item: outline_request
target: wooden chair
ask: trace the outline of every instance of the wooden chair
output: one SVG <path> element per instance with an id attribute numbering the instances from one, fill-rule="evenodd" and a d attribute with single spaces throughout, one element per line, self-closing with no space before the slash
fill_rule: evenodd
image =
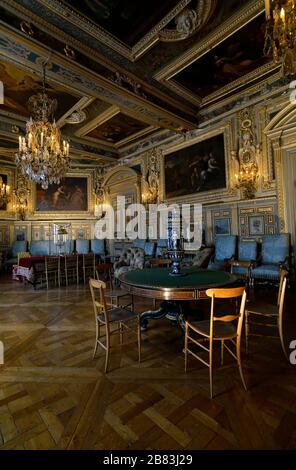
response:
<path id="1" fill-rule="evenodd" d="M 83 273 L 83 279 L 85 285 L 87 277 L 90 278 L 94 278 L 95 276 L 95 255 L 94 253 L 90 253 L 88 254 L 83 254 L 83 261 L 82 265 Z"/>
<path id="2" fill-rule="evenodd" d="M 245 391 L 247 389 L 242 369 L 241 356 L 241 337 L 244 318 L 246 298 L 246 293 L 243 287 L 238 288 L 210 289 L 206 291 L 207 296 L 211 298 L 211 313 L 210 320 L 202 321 L 186 321 L 185 338 L 185 371 L 187 371 L 188 361 L 188 353 L 193 356 L 209 368 L 210 388 L 210 397 L 213 398 L 213 346 L 215 341 L 221 341 L 221 365 L 223 365 L 224 353 L 224 347 L 236 360 L 238 365 L 241 378 Z M 222 314 L 218 318 L 215 313 L 215 299 L 232 299 L 236 300 L 241 297 L 241 302 L 239 314 Z M 192 351 L 189 347 L 189 341 L 208 352 L 209 358 L 208 362 Z M 236 355 L 225 342 L 228 341 L 236 347 Z M 199 335 L 203 338 L 197 339 L 192 337 L 191 332 Z M 209 341 L 209 346 L 208 348 L 200 341 Z M 233 324 L 237 320 L 237 325 Z"/>
<path id="3" fill-rule="evenodd" d="M 61 266 L 60 275 L 60 276 L 64 276 L 65 280 L 66 286 L 68 286 L 70 281 L 75 281 L 77 285 L 79 281 L 78 272 L 78 256 L 76 255 L 65 255 L 64 258 L 64 273 Z"/>
<path id="4" fill-rule="evenodd" d="M 284 304 L 287 282 L 287 278 L 288 272 L 282 268 L 280 276 L 280 281 L 276 304 L 272 304 L 259 301 L 251 302 L 247 302 L 246 309 L 245 335 L 246 339 L 246 351 L 249 351 L 249 335 L 258 336 L 264 336 L 259 333 L 250 333 L 250 326 L 251 324 L 262 327 L 272 328 L 276 327 L 278 330 L 282 348 L 285 355 L 288 360 L 288 355 L 285 347 L 283 331 Z M 263 323 L 259 321 L 251 321 L 252 316 L 261 318 L 263 321 L 263 318 L 274 320 L 276 320 L 276 323 Z M 270 338 L 275 338 L 272 336 L 264 335 Z"/>
<path id="5" fill-rule="evenodd" d="M 136 329 L 138 346 L 138 360 L 141 361 L 141 339 L 140 316 L 134 312 L 122 307 L 115 306 L 106 302 L 106 298 L 105 294 L 106 290 L 106 284 L 100 280 L 90 279 L 89 282 L 93 304 L 94 310 L 96 329 L 96 337 L 93 357 L 94 359 L 99 345 L 106 351 L 105 364 L 105 374 L 108 370 L 109 360 L 111 345 L 111 336 L 118 332 L 120 336 L 120 344 L 123 344 L 123 337 L 124 329 L 131 330 L 133 329 L 128 324 L 136 321 L 137 325 Z M 101 328 L 105 329 L 104 335 L 101 335 Z M 105 337 L 105 342 L 100 341 Z M 113 327 L 115 325 L 115 330 Z"/>
<path id="6" fill-rule="evenodd" d="M 134 302 L 133 295 L 127 292 L 120 288 L 114 288 L 113 280 L 112 276 L 112 272 L 110 268 L 106 269 L 100 269 L 100 265 L 98 265 L 96 271 L 96 278 L 98 281 L 102 281 L 109 284 L 109 288 L 105 292 L 105 296 L 110 299 L 111 303 L 118 307 L 120 299 L 127 298 L 125 297 L 130 297 L 131 301 L 130 303 L 124 305 L 124 308 L 131 306 L 131 310 L 135 309 L 134 308 Z M 100 279 L 100 276 L 105 276 L 107 280 Z"/>
<path id="7" fill-rule="evenodd" d="M 47 289 L 49 289 L 49 284 L 52 279 L 54 280 L 55 286 L 59 286 L 60 288 L 60 257 L 45 257 L 45 277 Z"/>

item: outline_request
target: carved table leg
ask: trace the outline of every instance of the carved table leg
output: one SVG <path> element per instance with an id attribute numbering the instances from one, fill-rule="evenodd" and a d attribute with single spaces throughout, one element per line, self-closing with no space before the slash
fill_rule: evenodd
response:
<path id="1" fill-rule="evenodd" d="M 157 320 L 165 317 L 180 327 L 185 332 L 185 322 L 182 311 L 182 307 L 181 302 L 163 301 L 160 305 L 159 309 L 155 311 L 151 310 L 141 313 L 141 326 L 142 330 L 146 330 L 148 326 L 148 321 L 153 320 Z"/>

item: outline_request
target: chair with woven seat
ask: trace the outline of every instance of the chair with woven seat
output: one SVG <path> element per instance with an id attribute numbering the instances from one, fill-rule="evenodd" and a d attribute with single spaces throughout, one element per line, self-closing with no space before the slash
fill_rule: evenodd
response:
<path id="1" fill-rule="evenodd" d="M 244 318 L 246 298 L 246 293 L 244 287 L 220 289 L 210 289 L 206 291 L 207 296 L 211 298 L 211 309 L 210 320 L 202 321 L 190 321 L 186 320 L 185 337 L 185 371 L 187 371 L 188 361 L 188 354 L 193 356 L 209 368 L 210 388 L 210 397 L 213 398 L 213 346 L 215 341 L 221 341 L 221 365 L 223 365 L 224 353 L 224 348 L 236 359 L 239 369 L 241 379 L 245 390 L 247 390 L 246 383 L 243 375 L 241 359 L 241 337 Z M 226 314 L 222 311 L 218 317 L 215 311 L 215 299 L 238 300 L 241 296 L 241 303 L 239 313 L 230 313 Z M 209 355 L 209 361 L 207 362 L 188 347 L 190 342 L 196 345 L 200 348 L 206 351 Z M 226 343 L 227 340 L 236 348 L 236 355 Z M 207 347 L 200 341 L 209 341 L 209 347 Z M 192 334 L 201 336 L 201 339 L 196 339 Z"/>
<path id="2" fill-rule="evenodd" d="M 95 254 L 93 253 L 89 253 L 87 254 L 83 254 L 82 271 L 83 269 L 83 278 L 84 284 L 86 283 L 86 279 L 89 278 L 94 278 L 95 276 Z"/>
<path id="3" fill-rule="evenodd" d="M 141 357 L 141 338 L 140 315 L 132 311 L 122 307 L 117 307 L 106 302 L 106 298 L 105 294 L 106 290 L 106 284 L 102 281 L 90 279 L 89 282 L 93 304 L 96 328 L 96 337 L 93 358 L 95 358 L 98 346 L 99 345 L 106 351 L 105 362 L 105 374 L 108 370 L 111 344 L 111 337 L 117 332 L 120 336 L 120 345 L 123 345 L 123 334 L 125 330 L 133 330 L 129 323 L 136 322 L 136 329 L 138 348 L 138 360 L 140 363 Z M 102 327 L 105 331 L 101 334 Z M 105 342 L 101 342 L 103 338 L 105 338 Z"/>
<path id="4" fill-rule="evenodd" d="M 52 279 L 54 281 L 55 286 L 60 286 L 60 257 L 45 257 L 45 276 L 47 289 L 49 289 L 49 285 Z"/>
<path id="5" fill-rule="evenodd" d="M 277 298 L 277 303 L 273 304 L 263 301 L 247 302 L 246 309 L 245 334 L 246 340 L 246 350 L 249 351 L 249 336 L 266 336 L 270 338 L 275 338 L 274 336 L 262 335 L 264 334 L 250 332 L 250 325 L 258 326 L 266 328 L 277 328 L 281 343 L 282 349 L 288 360 L 288 355 L 285 347 L 283 330 L 284 310 L 284 304 L 287 282 L 287 278 L 288 272 L 282 268 L 280 276 L 280 283 Z M 251 317 L 255 318 L 271 320 L 276 320 L 276 323 L 262 323 L 261 320 L 252 322 Z"/>
<path id="6" fill-rule="evenodd" d="M 64 277 L 66 286 L 68 286 L 71 281 L 75 281 L 77 285 L 79 283 L 78 270 L 78 256 L 76 255 L 65 255 L 64 258 L 64 265 L 63 267 L 61 262 L 60 271 L 60 279 Z"/>
<path id="7" fill-rule="evenodd" d="M 131 301 L 127 304 L 124 305 L 125 308 L 130 306 L 133 311 L 134 307 L 133 295 L 125 291 L 121 288 L 115 288 L 113 284 L 112 274 L 111 269 L 106 270 L 103 265 L 98 264 L 96 270 L 96 279 L 104 282 L 109 284 L 109 288 L 107 288 L 105 292 L 105 296 L 110 299 L 112 304 L 119 306 L 120 300 L 125 298 L 130 297 Z M 105 275 L 105 279 L 99 279 Z"/>

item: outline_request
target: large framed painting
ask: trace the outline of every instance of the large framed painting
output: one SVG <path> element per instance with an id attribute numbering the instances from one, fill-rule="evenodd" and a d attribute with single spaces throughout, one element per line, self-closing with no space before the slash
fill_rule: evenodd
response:
<path id="1" fill-rule="evenodd" d="M 220 133 L 201 141 L 197 142 L 166 154 L 164 160 L 164 175 L 165 199 L 175 199 L 181 197 L 218 190 L 225 189 L 227 185 L 225 154 L 225 133 Z"/>
<path id="2" fill-rule="evenodd" d="M 8 178 L 7 174 L 0 173 L 0 181 L 3 184 L 7 185 L 8 183 Z M 1 202 L 1 199 L 0 201 L 0 211 L 6 211 L 7 209 L 7 203 L 5 202 Z"/>
<path id="3" fill-rule="evenodd" d="M 38 184 L 36 185 L 35 200 L 35 213 L 47 213 L 51 212 L 60 213 L 69 213 L 86 212 L 88 211 L 89 203 L 88 176 L 74 176 L 70 175 L 61 180 L 59 184 L 52 184 L 45 190 Z"/>

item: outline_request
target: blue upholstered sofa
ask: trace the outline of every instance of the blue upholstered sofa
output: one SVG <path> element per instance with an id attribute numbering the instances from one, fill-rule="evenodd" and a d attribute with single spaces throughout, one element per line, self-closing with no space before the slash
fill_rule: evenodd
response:
<path id="1" fill-rule="evenodd" d="M 226 270 L 229 266 L 229 261 L 235 258 L 236 252 L 236 248 L 237 236 L 233 235 L 225 236 L 227 235 L 216 236 L 215 243 L 215 253 L 208 266 L 208 269 L 217 270 Z"/>
<path id="2" fill-rule="evenodd" d="M 270 281 L 278 281 L 280 277 L 280 271 L 281 267 L 285 267 L 288 271 L 289 267 L 290 239 L 290 234 L 280 234 L 278 235 L 270 235 L 262 237 L 262 245 L 261 254 L 257 263 L 253 263 L 251 270 L 251 278 L 253 282 L 258 279 Z"/>

